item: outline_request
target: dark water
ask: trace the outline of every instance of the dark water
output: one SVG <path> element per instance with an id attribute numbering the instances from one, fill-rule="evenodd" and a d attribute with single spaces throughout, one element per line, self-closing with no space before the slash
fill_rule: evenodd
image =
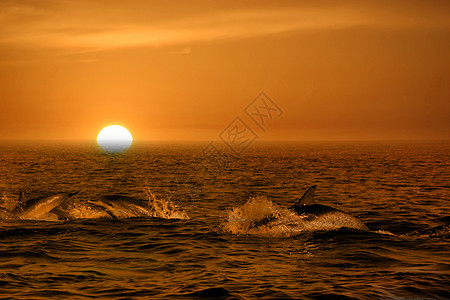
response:
<path id="1" fill-rule="evenodd" d="M 0 221 L 0 297 L 13 299 L 90 298 L 132 299 L 136 298 L 195 299 L 207 298 L 218 299 L 450 299 L 450 271 L 450 204 L 450 145 L 445 143 L 335 144 L 300 144 L 254 145 L 240 157 L 231 158 L 198 156 L 204 145 L 139 145 L 122 154 L 108 154 L 93 146 L 81 145 L 0 145 L 0 187 L 2 207 L 14 207 L 20 189 L 26 189 L 30 198 L 65 191 L 82 190 L 73 200 L 80 203 L 102 195 L 117 194 L 145 198 L 144 190 L 148 187 L 160 198 L 170 199 L 189 214 L 190 220 L 153 218 L 113 219 L 82 219 L 55 221 L 18 220 Z M 310 231 L 294 235 L 277 235 L 275 231 L 266 231 L 262 234 L 232 234 L 229 230 L 229 214 L 232 209 L 238 209 L 254 196 L 262 195 L 280 209 L 290 206 L 312 184 L 317 184 L 316 201 L 341 209 L 359 218 L 370 228 L 370 232 L 341 229 L 333 231 Z"/>

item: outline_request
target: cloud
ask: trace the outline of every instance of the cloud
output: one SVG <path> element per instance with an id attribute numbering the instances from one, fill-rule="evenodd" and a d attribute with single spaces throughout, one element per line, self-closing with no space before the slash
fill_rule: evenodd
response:
<path id="1" fill-rule="evenodd" d="M 243 6 L 222 10 L 217 7 L 196 11 L 189 9 L 171 12 L 171 7 L 160 8 L 152 2 L 145 2 L 136 1 L 132 3 L 113 2 L 110 6 L 102 5 L 102 2 L 42 1 L 37 5 L 32 2 L 6 2 L 0 6 L 0 23 L 3 33 L 0 37 L 0 44 L 31 49 L 50 49 L 68 51 L 96 51 L 129 47 L 139 47 L 146 46 L 155 47 L 172 46 L 187 47 L 193 43 L 246 38 L 298 31 L 337 29 L 360 26 L 396 29 L 406 29 L 416 27 L 432 27 L 448 29 L 450 24 L 445 15 L 436 10 L 405 9 L 401 7 L 371 6 L 362 7 L 357 3 L 337 6 L 329 3 L 313 6 L 290 4 L 276 8 L 262 5 L 258 8 Z"/>

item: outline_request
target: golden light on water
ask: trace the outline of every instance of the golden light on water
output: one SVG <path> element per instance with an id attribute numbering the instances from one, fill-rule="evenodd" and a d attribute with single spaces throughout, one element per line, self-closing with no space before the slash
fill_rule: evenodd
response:
<path id="1" fill-rule="evenodd" d="M 132 135 L 125 127 L 118 125 L 111 125 L 102 129 L 99 133 L 97 137 L 97 142 L 100 147 L 105 150 L 109 152 L 121 152 L 127 149 L 131 146 L 133 139 Z"/>

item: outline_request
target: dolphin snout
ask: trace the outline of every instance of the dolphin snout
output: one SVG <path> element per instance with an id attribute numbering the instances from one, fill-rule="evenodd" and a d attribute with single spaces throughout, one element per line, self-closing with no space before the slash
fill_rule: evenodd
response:
<path id="1" fill-rule="evenodd" d="M 71 197 L 79 193 L 81 191 L 79 190 L 76 191 L 71 193 L 69 193 L 69 197 Z"/>
<path id="2" fill-rule="evenodd" d="M 97 206 L 101 206 L 102 202 L 97 200 L 87 200 L 87 203 L 92 204 Z"/>

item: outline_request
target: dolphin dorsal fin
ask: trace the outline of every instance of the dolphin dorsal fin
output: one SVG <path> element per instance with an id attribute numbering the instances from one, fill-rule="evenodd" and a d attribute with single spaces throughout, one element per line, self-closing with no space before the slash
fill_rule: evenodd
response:
<path id="1" fill-rule="evenodd" d="M 304 205 L 308 205 L 313 204 L 314 193 L 317 186 L 315 184 L 308 189 L 298 201 L 295 205 L 297 206 Z"/>
<path id="2" fill-rule="evenodd" d="M 21 190 L 20 193 L 18 200 L 18 203 L 21 204 L 25 203 L 28 200 L 24 191 L 25 190 Z"/>

